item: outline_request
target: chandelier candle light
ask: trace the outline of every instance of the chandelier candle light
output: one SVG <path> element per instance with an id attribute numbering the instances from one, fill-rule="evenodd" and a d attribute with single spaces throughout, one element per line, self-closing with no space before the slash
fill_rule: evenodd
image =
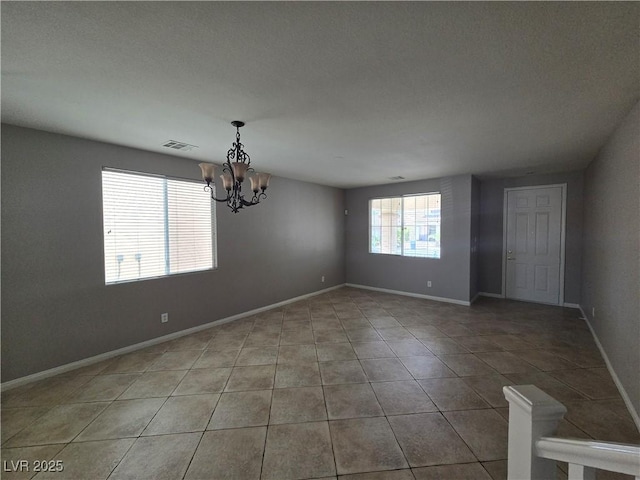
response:
<path id="1" fill-rule="evenodd" d="M 271 174 L 267 173 L 257 173 L 250 166 L 250 157 L 243 149 L 243 145 L 240 141 L 240 127 L 245 126 L 244 122 L 236 120 L 230 123 L 237 129 L 236 140 L 227 153 L 226 160 L 223 164 L 221 178 L 226 194 L 226 198 L 218 198 L 214 197 L 215 173 L 216 165 L 208 163 L 199 163 L 203 178 L 207 184 L 204 189 L 210 193 L 213 200 L 220 202 L 225 202 L 234 213 L 238 213 L 240 209 L 258 204 L 260 200 L 267 197 L 265 191 L 268 187 Z M 247 174 L 252 174 L 249 179 L 253 196 L 249 202 L 242 193 L 242 185 Z"/>

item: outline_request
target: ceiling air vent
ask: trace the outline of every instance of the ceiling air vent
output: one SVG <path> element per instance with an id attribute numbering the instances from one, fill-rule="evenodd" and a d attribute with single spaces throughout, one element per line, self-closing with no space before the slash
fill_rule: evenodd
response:
<path id="1" fill-rule="evenodd" d="M 394 177 L 389 177 L 390 180 L 398 181 L 399 180 L 403 180 L 406 178 L 402 176 L 392 176 Z"/>
<path id="2" fill-rule="evenodd" d="M 198 148 L 198 146 L 193 145 L 183 142 L 181 142 L 173 140 L 169 140 L 162 145 L 165 147 L 170 148 L 176 150 L 185 151 L 189 151 L 195 148 Z"/>

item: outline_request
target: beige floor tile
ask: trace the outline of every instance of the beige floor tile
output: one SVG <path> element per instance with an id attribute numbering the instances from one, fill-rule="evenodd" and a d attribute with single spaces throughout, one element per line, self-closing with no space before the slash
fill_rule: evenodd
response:
<path id="1" fill-rule="evenodd" d="M 94 377 L 87 383 L 82 388 L 77 394 L 67 399 L 67 403 L 103 401 L 110 401 L 117 398 L 132 384 L 140 378 L 141 374 L 116 374 L 102 375 Z"/>
<path id="2" fill-rule="evenodd" d="M 575 402 L 566 402 L 567 412 L 564 418 L 597 440 L 625 443 L 640 444 L 640 435 L 632 420 L 621 417 L 614 413 L 610 409 L 602 408 L 597 402 L 587 401 L 577 401 Z"/>
<path id="3" fill-rule="evenodd" d="M 253 332 L 249 335 L 245 341 L 244 346 L 278 346 L 280 339 L 280 331 L 266 331 L 264 332 Z"/>
<path id="4" fill-rule="evenodd" d="M 314 330 L 314 339 L 316 344 L 325 343 L 343 343 L 349 341 L 344 331 L 341 326 L 339 329 L 331 330 Z"/>
<path id="5" fill-rule="evenodd" d="M 488 461 L 506 459 L 507 455 L 508 431 L 508 423 L 497 413 L 493 410 L 473 410 L 449 412 L 445 412 L 444 415 L 480 461 Z"/>
<path id="6" fill-rule="evenodd" d="M 507 480 L 507 460 L 498 460 L 500 461 L 482 462 L 482 464 L 485 469 L 490 475 L 493 480 Z"/>
<path id="7" fill-rule="evenodd" d="M 491 408 L 488 404 L 466 384 L 462 378 L 437 378 L 435 379 L 424 379 L 418 381 L 426 393 L 441 411 L 478 409 L 483 408 Z"/>
<path id="8" fill-rule="evenodd" d="M 221 395 L 207 428 L 209 430 L 216 430 L 230 428 L 235 428 L 267 425 L 269 421 L 269 417 L 272 395 L 272 390 L 255 391 L 224 393 Z"/>
<path id="9" fill-rule="evenodd" d="M 317 362 L 316 347 L 312 344 L 308 345 L 288 345 L 280 346 L 277 358 L 277 364 L 291 364 L 312 363 Z"/>
<path id="10" fill-rule="evenodd" d="M 497 374 L 493 375 L 463 377 L 464 382 L 494 408 L 503 407 L 507 407 L 508 403 L 504 396 L 503 387 L 514 383 L 502 375 Z"/>
<path id="11" fill-rule="evenodd" d="M 81 479 L 106 480 L 134 442 L 134 438 L 109 440 L 76 443 L 68 444 L 63 450 L 54 457 L 54 461 L 60 461 L 64 467 L 63 471 L 43 472 L 35 476 L 35 480 L 77 480 Z"/>
<path id="12" fill-rule="evenodd" d="M 364 472 L 371 472 L 407 468 L 408 464 L 385 417 L 375 417 L 330 421 L 330 429 L 338 475 Z"/>
<path id="13" fill-rule="evenodd" d="M 271 424 L 296 423 L 327 420 L 327 412 L 322 387 L 318 386 L 306 387 L 275 389 L 273 392 L 269 422 Z"/>
<path id="14" fill-rule="evenodd" d="M 173 480 L 184 475 L 202 436 L 202 433 L 180 434 L 138 438 L 109 478 L 109 480 Z"/>
<path id="15" fill-rule="evenodd" d="M 413 469 L 413 473 L 416 480 L 490 480 L 492 479 L 480 463 L 467 463 L 460 464 L 424 467 Z"/>
<path id="16" fill-rule="evenodd" d="M 199 395 L 172 397 L 168 398 L 164 404 L 141 435 L 145 436 L 204 431 L 210 421 L 212 414 L 220 396 L 219 394 L 209 394 L 205 395 Z"/>
<path id="17" fill-rule="evenodd" d="M 115 357 L 105 360 L 101 361 L 82 367 L 76 369 L 71 372 L 75 375 L 85 375 L 92 376 L 97 375 L 103 373 L 106 368 L 116 361 Z M 138 353 L 144 353 L 146 352 L 138 351 Z"/>
<path id="18" fill-rule="evenodd" d="M 583 368 L 603 367 L 605 364 L 600 352 L 595 348 L 591 349 L 564 347 L 552 347 L 546 349 L 554 354 L 563 358 Z"/>
<path id="19" fill-rule="evenodd" d="M 529 363 L 521 359 L 515 354 L 511 352 L 504 351 L 502 352 L 485 352 L 477 353 L 476 357 L 480 359 L 489 365 L 501 374 L 512 373 L 534 372 L 539 370 Z"/>
<path id="20" fill-rule="evenodd" d="M 238 334 L 219 334 L 214 337 L 209 343 L 206 350 L 215 351 L 220 351 L 239 350 L 245 343 L 248 335 L 244 334 L 236 335 Z M 218 365 L 221 366 L 227 366 L 225 365 Z"/>
<path id="21" fill-rule="evenodd" d="M 446 334 L 436 327 L 432 325 L 420 325 L 416 326 L 411 326 L 407 327 L 408 331 L 417 338 L 422 339 L 428 339 L 442 337 L 446 337 Z"/>
<path id="22" fill-rule="evenodd" d="M 148 399 L 141 399 L 117 401 L 112 403 L 86 428 L 82 432 L 75 440 L 82 442 L 94 440 L 101 440 L 114 439 L 139 436 L 154 416 L 162 406 L 167 398 L 150 398 Z"/>
<path id="23" fill-rule="evenodd" d="M 314 334 L 320 332 L 325 331 L 338 330 L 342 330 L 342 324 L 340 320 L 335 317 L 330 318 L 325 318 L 321 319 L 313 318 L 311 323 Z"/>
<path id="24" fill-rule="evenodd" d="M 282 480 L 321 477 L 335 474 L 336 472 L 327 422 L 308 423 L 277 425 L 270 425 L 268 430 L 263 463 L 262 480 Z"/>
<path id="25" fill-rule="evenodd" d="M 348 360 L 357 359 L 356 355 L 352 346 L 350 343 L 322 343 L 317 345 L 316 344 L 317 357 L 319 362 Z"/>
<path id="26" fill-rule="evenodd" d="M 145 371 L 163 354 L 157 353 L 141 353 L 135 352 L 118 357 L 112 361 L 102 370 L 101 374 L 122 373 L 140 373 Z"/>
<path id="27" fill-rule="evenodd" d="M 519 336 L 515 335 L 488 335 L 483 338 L 497 345 L 503 349 L 508 351 L 513 350 L 527 350 L 535 348 L 532 344 L 527 342 Z"/>
<path id="28" fill-rule="evenodd" d="M 36 473 L 33 471 L 35 462 L 49 461 L 65 446 L 60 444 L 58 445 L 50 445 L 3 449 L 1 453 L 2 465 L 2 480 L 20 480 L 32 478 Z"/>
<path id="29" fill-rule="evenodd" d="M 423 413 L 419 414 L 393 416 L 388 419 L 395 435 L 411 467 L 415 467 L 445 464 L 452 464 L 477 461 L 475 457 L 459 436 L 440 413 Z"/>
<path id="30" fill-rule="evenodd" d="M 358 360 L 351 360 L 349 361 L 321 362 L 319 365 L 323 385 L 345 384 L 352 383 L 363 383 L 367 381 L 367 378 Z"/>
<path id="31" fill-rule="evenodd" d="M 275 377 L 275 388 L 283 388 L 322 385 L 318 363 L 308 363 L 306 364 L 293 365 L 289 364 L 281 364 L 277 365 Z"/>
<path id="32" fill-rule="evenodd" d="M 260 346 L 258 347 L 243 347 L 235 363 L 236 366 L 267 365 L 270 364 L 275 364 L 278 356 L 278 346 Z"/>
<path id="33" fill-rule="evenodd" d="M 429 351 L 435 354 L 445 354 L 468 353 L 469 351 L 453 339 L 446 337 L 434 337 L 432 338 L 422 338 L 418 339 L 429 349 Z"/>
<path id="34" fill-rule="evenodd" d="M 119 400 L 139 398 L 160 397 L 167 397 L 171 394 L 186 374 L 186 370 L 170 370 L 166 371 L 149 371 L 143 374 L 128 388 L 119 396 Z"/>
<path id="35" fill-rule="evenodd" d="M 577 369 L 575 370 L 566 370 L 550 372 L 550 375 L 592 399 L 616 398 L 620 395 L 616 387 L 611 378 L 606 378 L 588 369 Z"/>
<path id="36" fill-rule="evenodd" d="M 406 340 L 415 339 L 414 335 L 408 330 L 403 327 L 398 327 L 394 328 L 380 328 L 376 329 L 378 333 L 382 338 L 384 340 L 389 342 Z"/>
<path id="37" fill-rule="evenodd" d="M 410 469 L 402 469 L 400 470 L 394 470 L 377 472 L 361 473 L 345 475 L 341 475 L 338 479 L 343 480 L 414 480 L 415 478 Z"/>
<path id="38" fill-rule="evenodd" d="M 29 446 L 69 442 L 75 437 L 109 405 L 105 402 L 97 403 L 82 403 L 56 406 L 41 417 L 34 423 L 27 427 L 7 441 L 4 446 L 9 448 L 23 446 Z"/>
<path id="39" fill-rule="evenodd" d="M 324 386 L 324 391 L 326 403 L 326 407 L 330 420 L 363 417 L 371 417 L 384 415 L 383 411 L 378 402 L 375 394 L 369 383 L 361 384 L 333 385 Z"/>
<path id="40" fill-rule="evenodd" d="M 232 370 L 231 368 L 213 368 L 209 369 L 193 369 L 187 372 L 171 395 L 188 395 L 212 393 L 221 393 L 224 388 Z"/>
<path id="41" fill-rule="evenodd" d="M 342 319 L 341 322 L 342 325 L 345 330 L 350 330 L 366 328 L 371 328 L 372 326 L 370 322 L 365 318 L 351 318 L 349 319 Z"/>
<path id="42" fill-rule="evenodd" d="M 403 327 L 393 316 L 388 315 L 386 316 L 379 316 L 367 317 L 370 324 L 376 328 L 386 328 Z"/>
<path id="43" fill-rule="evenodd" d="M 547 373 L 539 372 L 531 372 L 529 373 L 506 374 L 505 377 L 512 381 L 514 385 L 521 385 L 532 384 L 538 387 L 554 398 L 563 403 L 568 402 L 587 399 L 587 397 L 556 379 L 552 377 Z"/>
<path id="44" fill-rule="evenodd" d="M 42 407 L 7 408 L 1 408 L 1 419 L 0 423 L 1 427 L 1 431 L 2 443 L 20 431 L 33 423 L 51 409 L 53 407 L 46 406 Z"/>
<path id="45" fill-rule="evenodd" d="M 388 345 L 391 349 L 398 357 L 407 356 L 428 356 L 432 354 L 423 344 L 416 339 L 406 340 L 394 342 L 388 342 Z"/>
<path id="46" fill-rule="evenodd" d="M 240 350 L 239 348 L 233 348 L 229 349 L 206 349 L 195 363 L 192 368 L 197 369 L 206 368 L 210 368 L 233 367 Z"/>
<path id="47" fill-rule="evenodd" d="M 529 363 L 538 369 L 543 371 L 558 370 L 566 370 L 575 368 L 579 368 L 576 364 L 545 350 L 518 350 L 513 352 L 515 355 Z"/>
<path id="48" fill-rule="evenodd" d="M 190 480 L 215 479 L 224 480 L 259 480 L 261 470 L 267 427 L 255 427 L 226 430 L 209 431 L 205 432 L 187 472 L 185 479 Z"/>
<path id="49" fill-rule="evenodd" d="M 280 341 L 280 345 L 289 345 L 310 344 L 314 344 L 314 339 L 312 330 L 310 325 L 301 329 L 300 327 L 294 330 L 283 330 Z"/>
<path id="50" fill-rule="evenodd" d="M 349 340 L 353 343 L 364 343 L 369 342 L 382 341 L 382 337 L 378 333 L 373 327 L 363 328 L 353 329 L 347 330 L 347 336 Z"/>
<path id="51" fill-rule="evenodd" d="M 375 383 L 371 384 L 376 396 L 386 415 L 393 415 L 417 413 L 430 412 L 437 411 L 437 408 L 416 382 L 412 381 L 399 381 Z"/>
<path id="52" fill-rule="evenodd" d="M 167 342 L 167 351 L 194 350 L 204 350 L 207 346 L 209 342 L 213 337 L 213 333 L 205 331 L 198 333 L 184 336 L 171 341 Z"/>
<path id="53" fill-rule="evenodd" d="M 395 353 L 390 349 L 386 342 L 382 341 L 378 341 L 376 342 L 352 343 L 356 356 L 360 359 L 381 358 L 390 357 L 396 357 Z"/>
<path id="54" fill-rule="evenodd" d="M 63 377 L 56 377 L 43 380 L 30 385 L 3 393 L 2 402 L 2 407 L 51 406 L 73 401 L 77 393 L 95 377 L 89 376 L 67 376 Z"/>
<path id="55" fill-rule="evenodd" d="M 455 337 L 456 342 L 465 348 L 469 351 L 475 353 L 480 352 L 484 352 L 501 351 L 504 349 L 502 347 L 493 342 L 488 339 L 488 336 L 465 336 L 461 337 Z"/>
<path id="56" fill-rule="evenodd" d="M 448 336 L 451 337 L 467 336 L 473 334 L 472 330 L 469 329 L 463 325 L 459 323 L 451 322 L 443 323 L 438 326 L 438 329 Z"/>
<path id="57" fill-rule="evenodd" d="M 597 400 L 593 402 L 597 405 L 607 409 L 616 414 L 624 419 L 628 420 L 633 421 L 630 412 L 621 397 L 616 399 Z"/>
<path id="58" fill-rule="evenodd" d="M 404 366 L 400 360 L 396 358 L 378 358 L 374 359 L 363 359 L 360 362 L 368 378 L 372 382 L 400 380 L 408 380 L 413 378 L 409 372 Z"/>
<path id="59" fill-rule="evenodd" d="M 202 354 L 203 350 L 181 350 L 177 351 L 167 351 L 152 364 L 146 371 L 176 370 L 183 370 L 190 369 Z"/>
<path id="60" fill-rule="evenodd" d="M 439 358 L 453 371 L 459 376 L 468 376 L 496 374 L 497 372 L 486 363 L 473 354 L 456 354 L 452 355 L 440 355 Z"/>
<path id="61" fill-rule="evenodd" d="M 255 390 L 272 389 L 274 384 L 275 365 L 262 365 L 260 366 L 238 367 L 234 367 L 228 380 L 224 392 L 238 391 Z"/>
<path id="62" fill-rule="evenodd" d="M 455 373 L 446 366 L 440 359 L 432 355 L 427 356 L 422 356 L 400 357 L 400 360 L 414 378 L 419 379 L 450 377 L 456 377 Z"/>

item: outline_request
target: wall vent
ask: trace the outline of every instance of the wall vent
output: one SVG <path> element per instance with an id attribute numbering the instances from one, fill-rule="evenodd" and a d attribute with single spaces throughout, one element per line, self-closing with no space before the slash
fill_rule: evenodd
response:
<path id="1" fill-rule="evenodd" d="M 172 140 L 167 140 L 162 146 L 176 150 L 185 151 L 189 151 L 195 148 L 200 148 L 197 146 L 193 145 L 183 142 Z"/>

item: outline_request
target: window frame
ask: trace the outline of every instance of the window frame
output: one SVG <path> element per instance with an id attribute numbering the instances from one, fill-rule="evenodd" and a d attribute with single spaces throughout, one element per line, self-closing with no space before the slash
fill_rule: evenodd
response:
<path id="1" fill-rule="evenodd" d="M 405 255 L 404 238 L 400 243 L 400 253 L 386 252 L 376 252 L 372 251 L 372 216 L 373 212 L 372 207 L 372 202 L 376 200 L 390 200 L 401 199 L 400 212 L 401 223 L 399 227 L 404 237 L 405 223 L 405 219 L 404 202 L 405 198 L 436 195 L 440 196 L 440 206 L 439 225 L 442 226 L 442 193 L 439 191 L 433 191 L 431 192 L 425 192 L 391 196 L 373 197 L 369 199 L 368 204 L 368 253 L 375 255 L 390 255 L 398 257 L 421 259 L 440 260 L 442 257 L 441 245 L 438 246 L 438 256 L 427 256 Z"/>
<path id="2" fill-rule="evenodd" d="M 217 221 L 216 202 L 211 198 L 211 194 L 203 190 L 203 195 L 209 199 L 211 208 L 211 223 L 212 265 L 210 268 L 206 268 L 144 277 L 112 281 L 107 281 L 106 254 L 106 245 L 104 197 L 104 180 L 103 173 L 106 172 L 118 173 L 136 176 L 190 183 L 200 185 L 203 181 L 192 178 L 181 177 L 169 175 L 102 166 L 101 171 L 101 211 L 102 233 L 102 261 L 104 285 L 108 286 L 166 278 L 200 273 L 213 271 L 218 269 L 217 228 Z M 168 215 L 165 210 L 163 221 L 166 229 L 168 219 Z M 168 232 L 165 232 L 165 238 L 169 237 Z M 165 240 L 165 249 L 167 245 L 167 241 Z M 213 184 L 211 188 L 216 188 Z"/>

